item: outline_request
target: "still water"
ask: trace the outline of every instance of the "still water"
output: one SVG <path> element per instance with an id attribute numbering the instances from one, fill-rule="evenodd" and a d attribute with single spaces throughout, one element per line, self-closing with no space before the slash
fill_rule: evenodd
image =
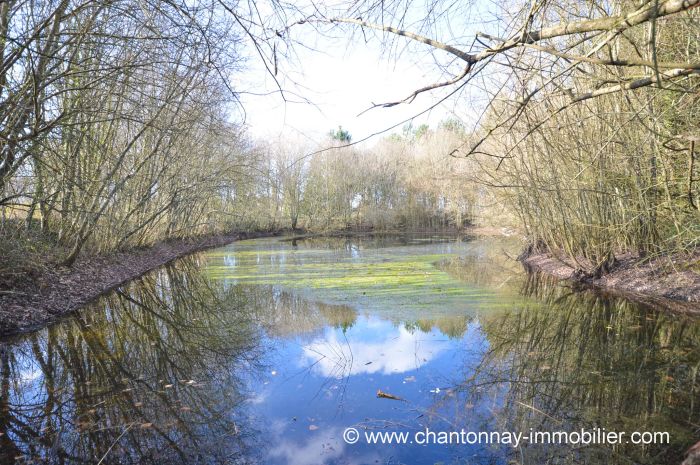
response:
<path id="1" fill-rule="evenodd" d="M 63 321 L 44 330 L 0 342 L 0 463 L 393 464 L 680 463 L 685 450 L 700 439 L 700 322 L 590 291 L 581 291 L 523 271 L 511 257 L 520 245 L 502 238 L 434 237 L 336 238 L 297 240 L 266 239 L 247 241 L 181 259 L 120 288 Z M 668 432 L 669 442 L 662 444 L 470 444 L 367 444 L 364 433 L 403 432 L 412 440 L 421 432 L 566 432 L 597 429 L 619 432 Z M 348 445 L 342 433 L 353 427 L 361 434 L 358 443 Z M 378 391 L 400 399 L 377 397 Z"/>

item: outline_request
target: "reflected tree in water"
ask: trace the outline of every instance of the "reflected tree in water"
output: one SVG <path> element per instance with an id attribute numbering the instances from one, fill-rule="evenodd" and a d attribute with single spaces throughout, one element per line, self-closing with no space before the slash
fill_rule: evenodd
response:
<path id="1" fill-rule="evenodd" d="M 599 427 L 611 431 L 667 431 L 670 435 L 670 444 L 635 445 L 631 444 L 593 446 L 525 445 L 518 454 L 518 461 L 528 463 L 681 463 L 683 451 L 695 442 L 700 428 L 700 378 L 700 327 L 691 320 L 590 291 L 579 292 L 540 275 L 531 275 L 522 290 L 526 295 L 535 297 L 545 305 L 526 306 L 482 320 L 482 330 L 489 343 L 489 349 L 476 367 L 465 367 L 466 379 L 447 391 L 430 409 L 437 413 L 458 401 L 462 406 L 451 422 L 489 431 L 578 431 Z M 483 405 L 490 398 L 492 407 L 475 413 L 473 405 Z"/>
<path id="2" fill-rule="evenodd" d="M 63 324 L 56 325 L 1 347 L 2 396 L 0 400 L 0 439 L 3 462 L 15 460 L 37 463 L 148 463 L 240 463 L 241 449 L 252 443 L 242 437 L 244 416 L 240 411 L 245 395 L 241 376 L 254 368 L 259 347 L 250 316 L 243 312 L 241 299 L 234 289 L 221 294 L 198 272 L 197 258 L 190 256 L 119 289 Z"/>

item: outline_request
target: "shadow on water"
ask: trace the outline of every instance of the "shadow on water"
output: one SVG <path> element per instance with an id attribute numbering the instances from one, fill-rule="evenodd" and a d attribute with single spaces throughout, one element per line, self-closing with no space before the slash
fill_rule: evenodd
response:
<path id="1" fill-rule="evenodd" d="M 536 274 L 525 274 L 501 252 L 507 246 L 497 241 L 410 240 L 332 238 L 292 242 L 255 241 L 182 259 L 120 288 L 58 325 L 0 343 L 0 463 L 142 463 L 281 464 L 446 463 L 523 464 L 558 463 L 681 463 L 683 451 L 700 438 L 700 322 L 588 290 L 580 291 Z M 577 431 L 599 427 L 611 431 L 668 431 L 669 444 L 568 445 L 556 444 L 487 445 L 344 444 L 341 432 L 350 425 L 369 431 L 516 431 Z M 400 396 L 404 402 L 376 398 L 377 389 Z"/>

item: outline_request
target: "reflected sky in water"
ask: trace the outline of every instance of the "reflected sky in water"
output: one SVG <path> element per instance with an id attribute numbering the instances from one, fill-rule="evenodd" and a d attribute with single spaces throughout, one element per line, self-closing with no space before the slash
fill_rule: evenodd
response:
<path id="1" fill-rule="evenodd" d="M 274 351 L 270 372 L 258 390 L 258 395 L 251 399 L 252 410 L 263 424 L 274 425 L 270 431 L 271 447 L 266 463 L 363 463 L 385 463 L 391 456 L 396 463 L 423 463 L 454 458 L 454 454 L 476 454 L 478 450 L 451 450 L 444 447 L 434 448 L 407 445 L 393 448 L 346 445 L 342 438 L 343 428 L 348 427 L 379 429 L 397 427 L 413 431 L 422 424 L 441 429 L 450 427 L 450 422 L 440 417 L 452 413 L 432 410 L 441 397 L 436 388 L 451 382 L 455 364 L 477 366 L 484 342 L 477 328 L 471 328 L 460 338 L 449 338 L 436 328 L 426 332 L 397 325 L 381 318 L 360 316 L 346 332 L 339 328 L 326 328 L 318 334 L 297 338 Z M 402 397 L 406 402 L 376 398 L 377 389 Z"/>
<path id="2" fill-rule="evenodd" d="M 89 463 L 322 464 L 477 463 L 679 463 L 685 450 L 700 438 L 700 324 L 693 320 L 523 273 L 519 265 L 508 258 L 519 246 L 510 240 L 442 237 L 371 237 L 292 240 L 267 239 L 243 242 L 179 260 L 126 285 L 51 328 L 0 342 L 0 463 Z M 521 447 L 482 445 L 391 445 L 345 444 L 342 434 L 346 426 L 365 431 L 485 431 L 572 430 L 597 427 L 621 431 L 668 430 L 671 444 L 575 447 L 525 444 Z M 377 398 L 378 389 L 404 400 Z"/>

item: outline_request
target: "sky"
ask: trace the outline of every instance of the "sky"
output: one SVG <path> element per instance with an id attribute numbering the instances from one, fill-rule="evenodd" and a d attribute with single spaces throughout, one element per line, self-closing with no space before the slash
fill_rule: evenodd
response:
<path id="1" fill-rule="evenodd" d="M 241 99 L 246 112 L 246 122 L 251 133 L 256 137 L 274 136 L 280 133 L 293 132 L 300 136 L 316 140 L 341 125 L 353 135 L 353 139 L 357 140 L 373 133 L 390 127 L 414 116 L 431 103 L 431 96 L 423 95 L 410 105 L 401 105 L 390 108 L 376 108 L 359 115 L 374 103 L 380 103 L 404 98 L 417 88 L 435 80 L 410 60 L 394 62 L 382 57 L 380 51 L 371 46 L 345 48 L 335 42 L 320 52 L 304 52 L 301 58 L 303 65 L 289 71 L 293 74 L 292 78 L 282 78 L 283 89 L 290 91 L 288 103 L 277 93 L 268 96 L 242 95 Z M 251 82 L 257 78 L 257 83 L 249 82 L 251 91 L 258 93 L 275 91 L 275 83 L 263 67 L 256 63 L 246 73 Z M 429 123 L 435 124 L 450 116 L 450 108 L 445 104 L 416 119 L 414 125 Z M 309 102 L 294 103 L 295 94 L 299 94 Z"/>
<path id="2" fill-rule="evenodd" d="M 235 84 L 238 89 L 245 89 L 240 97 L 245 113 L 245 120 L 249 133 L 255 138 L 276 138 L 281 134 L 290 134 L 314 142 L 321 142 L 331 130 L 341 126 L 351 133 L 355 142 L 382 131 L 400 133 L 405 120 L 412 120 L 414 127 L 424 123 L 434 127 L 447 118 L 465 119 L 466 114 L 460 113 L 466 106 L 452 99 L 417 117 L 421 113 L 450 91 L 444 89 L 421 94 L 410 104 L 403 104 L 388 108 L 375 108 L 365 112 L 374 103 L 381 103 L 403 99 L 420 87 L 445 80 L 449 75 L 445 74 L 436 66 L 431 47 L 422 44 L 403 52 L 398 59 L 386 56 L 378 40 L 363 41 L 356 33 L 354 41 L 347 37 L 318 37 L 310 27 L 309 32 L 302 36 L 302 41 L 311 47 L 294 47 L 295 57 L 290 61 L 280 61 L 280 72 L 277 77 L 284 89 L 289 92 L 287 102 L 280 97 L 275 83 L 258 58 L 251 56 L 246 65 L 246 69 Z M 295 94 L 309 101 L 304 104 Z M 436 51 L 444 57 L 450 56 L 443 52 Z M 253 94 L 270 93 L 267 97 Z"/>

